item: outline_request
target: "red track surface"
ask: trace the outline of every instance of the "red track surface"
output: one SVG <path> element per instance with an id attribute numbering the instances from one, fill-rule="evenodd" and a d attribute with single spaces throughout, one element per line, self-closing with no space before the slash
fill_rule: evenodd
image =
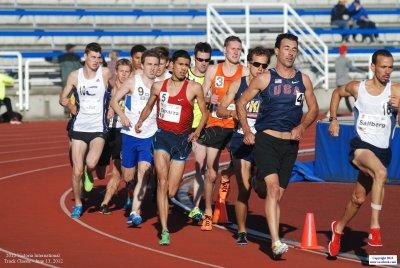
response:
<path id="1" fill-rule="evenodd" d="M 340 259 L 328 260 L 325 254 L 317 254 L 293 248 L 284 256 L 284 260 L 274 261 L 270 258 L 269 242 L 258 239 L 251 239 L 251 243 L 244 247 L 237 246 L 233 237 L 233 232 L 217 228 L 210 232 L 202 232 L 199 227 L 188 224 L 180 212 L 173 211 L 169 224 L 172 232 L 171 245 L 167 247 L 160 247 L 157 242 L 158 228 L 155 205 L 148 200 L 144 215 L 146 221 L 138 228 L 127 228 L 121 208 L 122 194 L 116 200 L 117 208 L 110 217 L 95 212 L 95 207 L 100 201 L 105 181 L 97 182 L 97 187 L 89 199 L 89 207 L 79 221 L 72 220 L 62 209 L 71 209 L 72 199 L 69 192 L 71 171 L 69 165 L 67 151 L 68 146 L 65 130 L 66 122 L 31 122 L 19 126 L 4 124 L 0 126 L 0 194 L 3 202 L 0 211 L 0 254 L 4 258 L 1 264 L 14 261 L 19 264 L 32 262 L 25 258 L 41 260 L 51 265 L 65 267 L 101 267 L 120 266 L 139 267 L 191 267 L 212 266 L 235 267 L 291 267 L 300 265 L 304 267 L 359 267 L 360 263 Z M 282 202 L 282 234 L 284 238 L 298 241 L 301 237 L 301 230 L 306 212 L 315 212 L 319 243 L 326 247 L 329 236 L 329 225 L 331 220 L 340 216 L 352 190 L 352 184 L 318 183 L 297 183 L 290 185 Z M 400 211 L 398 207 L 400 186 L 387 186 L 382 221 L 384 247 L 374 250 L 365 245 L 369 222 L 370 210 L 366 205 L 349 226 L 351 232 L 346 232 L 343 247 L 344 252 L 366 256 L 370 254 L 399 254 L 400 250 L 399 243 L 400 239 L 396 220 L 400 218 Z M 250 201 L 251 212 L 248 218 L 248 227 L 261 232 L 266 233 L 266 227 L 262 201 L 253 194 Z M 312 148 L 314 144 L 314 130 L 310 129 L 300 148 Z M 236 193 L 236 183 L 232 183 L 228 206 L 230 219 L 234 220 L 232 206 Z M 56 254 L 58 257 L 41 257 L 34 254 Z M 24 255 L 25 259 L 10 256 L 10 252 Z M 187 171 L 193 170 L 193 162 L 187 164 Z"/>

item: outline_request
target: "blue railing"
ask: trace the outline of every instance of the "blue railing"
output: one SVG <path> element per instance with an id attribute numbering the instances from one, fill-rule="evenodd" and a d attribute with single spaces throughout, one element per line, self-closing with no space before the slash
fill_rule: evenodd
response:
<path id="1" fill-rule="evenodd" d="M 149 16 L 186 16 L 191 17 L 202 16 L 206 17 L 206 11 L 204 10 L 193 9 L 171 10 L 146 10 L 142 9 L 124 10 L 88 10 L 84 9 L 64 10 L 40 10 L 18 9 L 12 9 L 8 10 L 0 10 L 0 15 L 15 16 L 74 16 L 78 17 L 91 16 L 134 16 L 138 17 Z M 296 12 L 301 16 L 330 16 L 330 9 L 296 9 Z M 368 9 L 368 14 L 373 15 L 400 15 L 400 8 L 394 8 L 392 9 Z M 252 15 L 283 15 L 282 10 L 261 10 L 254 10 L 249 13 Z M 233 11 L 227 10 L 223 10 L 219 13 L 222 15 L 244 15 L 246 10 L 237 10 Z"/>

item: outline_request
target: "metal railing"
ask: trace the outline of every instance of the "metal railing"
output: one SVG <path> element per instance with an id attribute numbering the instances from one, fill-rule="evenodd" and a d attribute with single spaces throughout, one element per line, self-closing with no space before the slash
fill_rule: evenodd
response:
<path id="1" fill-rule="evenodd" d="M 22 56 L 20 52 L 15 51 L 12 51 L 8 52 L 0 52 L 0 56 L 13 57 L 17 57 L 18 64 L 17 68 L 15 67 L 17 66 L 11 66 L 8 68 L 12 69 L 16 69 L 18 70 L 18 92 L 17 90 L 18 98 L 18 103 L 16 104 L 20 111 L 22 111 L 27 108 L 26 107 L 26 98 L 27 98 L 26 94 L 24 99 L 23 84 L 23 65 Z"/>
<path id="2" fill-rule="evenodd" d="M 262 4 L 255 3 L 251 4 L 247 3 L 220 3 L 220 4 L 207 4 L 207 39 L 211 46 L 223 51 L 223 45 L 224 39 L 230 35 L 236 35 L 242 38 L 244 53 L 244 61 L 246 61 L 247 52 L 249 48 L 258 45 L 273 46 L 276 35 L 283 32 L 293 33 L 299 37 L 299 50 L 302 56 L 298 61 L 304 60 L 296 63 L 315 72 L 315 78 L 313 82 L 315 87 L 322 85 L 323 88 L 328 89 L 328 47 L 311 28 L 297 13 L 290 5 L 283 3 L 270 3 Z M 263 12 L 259 11 L 273 10 L 272 15 L 267 15 Z M 224 15 L 218 12 L 219 9 L 224 9 Z M 225 12 L 230 9 L 233 12 Z"/>

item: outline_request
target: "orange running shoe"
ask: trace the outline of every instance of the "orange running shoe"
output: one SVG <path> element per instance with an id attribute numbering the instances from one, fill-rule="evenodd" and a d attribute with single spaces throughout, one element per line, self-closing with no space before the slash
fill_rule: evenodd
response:
<path id="1" fill-rule="evenodd" d="M 212 229 L 212 217 L 208 215 L 205 215 L 202 223 L 201 230 L 204 231 L 211 231 Z"/>
<path id="2" fill-rule="evenodd" d="M 371 228 L 370 231 L 370 233 L 368 237 L 368 245 L 372 246 L 373 247 L 381 247 L 383 246 L 381 236 L 380 228 Z"/>

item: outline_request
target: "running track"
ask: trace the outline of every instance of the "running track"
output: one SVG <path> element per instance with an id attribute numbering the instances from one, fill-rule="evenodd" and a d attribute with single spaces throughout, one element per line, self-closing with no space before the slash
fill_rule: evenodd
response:
<path id="1" fill-rule="evenodd" d="M 68 145 L 65 131 L 66 121 L 28 122 L 19 126 L 6 124 L 0 125 L 0 192 L 2 203 L 0 211 L 0 255 L 2 255 L 1 267 L 7 266 L 6 262 L 24 263 L 43 262 L 35 266 L 80 267 L 138 266 L 149 267 L 262 267 L 292 267 L 300 264 L 304 267 L 361 267 L 361 262 L 353 254 L 365 257 L 369 254 L 400 254 L 400 237 L 396 220 L 400 218 L 399 202 L 400 186 L 387 186 L 382 220 L 384 248 L 372 249 L 366 245 L 368 222 L 370 210 L 365 206 L 351 224 L 343 242 L 344 258 L 353 257 L 356 261 L 339 258 L 335 260 L 327 258 L 325 253 L 314 253 L 293 248 L 279 261 L 272 261 L 269 242 L 259 237 L 252 238 L 250 243 L 244 247 L 236 246 L 232 231 L 222 228 L 216 228 L 211 232 L 201 232 L 199 227 L 189 224 L 179 211 L 173 210 L 170 219 L 172 243 L 169 247 L 158 246 L 157 229 L 156 206 L 148 199 L 144 215 L 146 221 L 138 228 L 127 228 L 122 208 L 122 193 L 115 200 L 118 206 L 111 216 L 106 216 L 96 212 L 95 206 L 100 202 L 106 181 L 96 181 L 97 187 L 89 197 L 89 207 L 79 220 L 70 220 L 69 213 L 73 203 L 70 191 L 70 170 L 67 152 Z M 297 183 L 290 185 L 282 201 L 281 233 L 284 238 L 293 241 L 300 241 L 305 212 L 314 212 L 316 221 L 319 244 L 326 247 L 329 236 L 329 222 L 341 214 L 352 190 L 352 184 L 324 183 Z M 250 201 L 250 213 L 248 217 L 248 227 L 265 235 L 266 228 L 262 201 L 253 194 Z M 313 148 L 314 129 L 309 129 L 300 148 Z M 232 183 L 228 206 L 231 221 L 235 221 L 232 206 L 236 193 L 236 186 Z M 193 160 L 187 164 L 187 171 L 193 170 Z M 314 155 L 304 155 L 301 159 L 312 159 Z M 44 257 L 37 254 L 54 254 Z"/>

